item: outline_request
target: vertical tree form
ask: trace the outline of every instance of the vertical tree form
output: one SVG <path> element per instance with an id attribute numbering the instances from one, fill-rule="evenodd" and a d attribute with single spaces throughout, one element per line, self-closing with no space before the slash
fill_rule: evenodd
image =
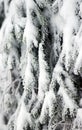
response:
<path id="1" fill-rule="evenodd" d="M 4 7 L 3 11 L 6 17 L 1 28 L 0 33 L 0 43 L 2 47 L 4 66 L 8 73 L 8 77 L 6 81 L 7 85 L 3 90 L 1 106 L 2 120 L 4 127 L 10 130 L 61 130 L 59 129 L 65 130 L 69 130 L 67 129 L 73 130 L 78 129 L 76 130 L 81 130 L 82 125 L 82 119 L 80 115 L 82 106 L 81 81 L 82 62 L 81 53 L 82 48 L 81 45 L 81 37 L 82 27 L 81 23 L 82 17 L 82 9 L 81 11 L 82 4 L 82 0 L 20 0 L 15 0 L 9 1 L 1 1 L 0 6 L 3 2 Z"/>

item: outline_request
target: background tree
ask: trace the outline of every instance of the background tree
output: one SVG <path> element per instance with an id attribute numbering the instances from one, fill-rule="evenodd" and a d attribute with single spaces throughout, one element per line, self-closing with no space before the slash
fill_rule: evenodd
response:
<path id="1" fill-rule="evenodd" d="M 6 0 L 1 0 L 0 3 L 1 9 L 4 15 L 0 12 L 1 21 L 0 40 L 0 45 L 1 55 L 2 63 L 1 61 L 2 68 L 0 69 L 1 77 L 0 81 L 1 83 L 0 87 L 1 95 L 0 115 L 1 119 L 0 127 L 4 130 L 4 129 L 13 130 L 71 130 L 82 130 L 82 118 L 81 114 L 82 110 L 82 87 L 81 89 L 82 81 L 82 57 L 81 55 L 82 47 L 81 43 L 82 39 L 81 37 L 82 33 L 82 27 L 81 23 L 82 19 L 82 0 L 14 0 L 10 1 Z"/>

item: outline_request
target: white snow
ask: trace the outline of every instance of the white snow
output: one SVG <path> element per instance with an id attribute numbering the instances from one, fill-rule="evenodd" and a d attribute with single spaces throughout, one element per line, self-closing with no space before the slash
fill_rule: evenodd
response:
<path id="1" fill-rule="evenodd" d="M 21 109 L 17 118 L 17 123 L 16 121 L 17 126 L 17 130 L 22 130 L 26 124 L 28 126 L 29 123 L 31 126 L 35 124 L 31 124 L 34 122 L 32 122 L 30 113 L 28 113 L 25 106 L 23 102 L 22 101 L 21 108 Z M 25 123 L 29 122 L 28 123 L 28 124 Z"/>
<path id="2" fill-rule="evenodd" d="M 0 31 L 0 85 L 0 98 L 2 97 L 2 93 L 6 91 L 6 88 L 9 84 L 11 75 L 12 74 L 8 72 L 13 68 L 13 60 L 15 57 L 16 67 L 14 71 L 15 76 L 18 76 L 18 70 L 21 70 L 20 74 L 22 77 L 25 83 L 24 84 L 24 91 L 23 98 L 25 95 L 24 96 L 25 92 L 26 89 L 30 89 L 33 95 L 31 101 L 35 98 L 35 101 L 37 97 L 39 102 L 44 100 L 44 101 L 41 113 L 39 120 L 44 123 L 45 121 L 45 114 L 47 117 L 47 115 L 51 116 L 52 114 L 53 104 L 56 103 L 56 98 L 55 94 L 53 90 L 49 90 L 50 80 L 50 73 L 48 72 L 49 68 L 49 67 L 45 59 L 45 56 L 43 48 L 44 42 L 38 43 L 39 30 L 38 29 L 33 23 L 33 19 L 38 23 L 40 19 L 38 21 L 38 16 L 32 17 L 31 13 L 33 13 L 32 11 L 40 12 L 38 11 L 35 2 L 32 0 L 13 0 L 9 8 L 8 1 L 6 1 L 5 6 L 5 13 L 7 18 L 6 18 Z M 71 113 L 73 113 L 73 109 L 77 109 L 77 106 L 72 96 L 76 96 L 76 89 L 71 80 L 68 72 L 65 73 L 61 64 L 62 60 L 62 55 L 64 55 L 65 61 L 65 65 L 66 71 L 70 71 L 69 70 L 71 67 L 73 69 L 71 71 L 78 75 L 80 73 L 81 77 L 82 75 L 82 27 L 81 22 L 77 17 L 75 14 L 76 6 L 76 2 L 79 0 L 63 0 L 63 4 L 61 0 L 57 0 L 51 4 L 49 0 L 36 0 L 39 5 L 42 6 L 46 7 L 42 12 L 44 16 L 50 18 L 51 30 L 54 34 L 53 37 L 58 41 L 54 42 L 54 46 L 53 50 L 56 51 L 53 55 L 57 56 L 57 48 L 59 49 L 60 57 L 57 63 L 53 72 L 53 76 L 57 81 L 59 85 L 60 83 L 60 87 L 57 94 L 63 97 L 63 101 L 64 107 L 63 113 L 69 108 Z M 31 118 L 31 114 L 27 112 L 27 110 L 23 100 L 21 100 L 22 102 L 20 108 L 19 114 L 16 120 L 17 128 L 17 130 L 22 130 L 25 124 L 26 125 L 30 125 L 32 126 L 34 122 Z M 36 98 L 36 93 L 33 93 L 32 89 L 34 89 L 36 81 L 36 77 L 32 74 L 34 69 L 38 76 L 38 94 Z M 7 104 L 10 99 L 12 99 L 11 104 L 15 101 L 7 93 L 4 97 L 5 111 L 9 104 Z M 26 15 L 28 15 L 24 18 L 21 13 L 21 9 L 23 5 L 24 3 L 26 7 Z M 2 128 L 4 130 L 6 129 L 5 125 L 3 124 L 2 113 L 0 113 L 0 129 Z M 63 41 L 62 52 L 61 49 L 59 38 L 59 34 L 62 33 L 63 37 Z M 82 122 L 82 109 L 78 109 L 77 118 L 81 120 Z M 20 59 L 19 56 L 17 48 L 19 45 L 19 43 L 22 47 L 22 51 L 21 50 L 22 55 Z M 40 50 L 39 51 L 39 56 L 35 56 L 33 52 L 33 47 Z M 79 15 L 81 15 L 82 17 L 82 2 L 80 2 L 80 7 Z M 54 13 L 55 7 L 56 6 L 58 6 L 59 10 L 59 12 Z M 63 81 L 61 77 L 61 72 L 65 77 L 65 81 Z M 24 33 L 22 35 L 21 29 L 22 27 L 24 29 Z M 18 36 L 16 38 L 14 37 L 13 32 L 14 31 L 15 36 Z M 73 31 L 75 31 L 75 35 L 74 36 Z M 55 32 L 57 28 L 58 32 Z M 58 36 L 56 36 L 56 33 L 58 33 Z M 82 104 L 81 101 L 80 99 L 80 104 Z M 8 15 L 7 11 L 9 11 Z M 24 48 L 23 47 L 25 47 L 25 51 Z M 23 53 L 24 50 L 25 52 Z"/>

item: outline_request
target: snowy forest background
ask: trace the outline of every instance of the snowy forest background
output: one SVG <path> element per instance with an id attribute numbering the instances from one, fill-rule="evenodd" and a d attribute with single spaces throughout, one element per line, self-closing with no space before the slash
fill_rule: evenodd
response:
<path id="1" fill-rule="evenodd" d="M 0 130 L 82 130 L 82 0 L 0 0 Z"/>

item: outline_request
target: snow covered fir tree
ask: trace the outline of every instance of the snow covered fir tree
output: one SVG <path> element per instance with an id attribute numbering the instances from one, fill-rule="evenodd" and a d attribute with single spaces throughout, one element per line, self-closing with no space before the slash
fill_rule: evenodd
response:
<path id="1" fill-rule="evenodd" d="M 82 44 L 82 0 L 0 0 L 0 130 L 82 130 Z"/>

